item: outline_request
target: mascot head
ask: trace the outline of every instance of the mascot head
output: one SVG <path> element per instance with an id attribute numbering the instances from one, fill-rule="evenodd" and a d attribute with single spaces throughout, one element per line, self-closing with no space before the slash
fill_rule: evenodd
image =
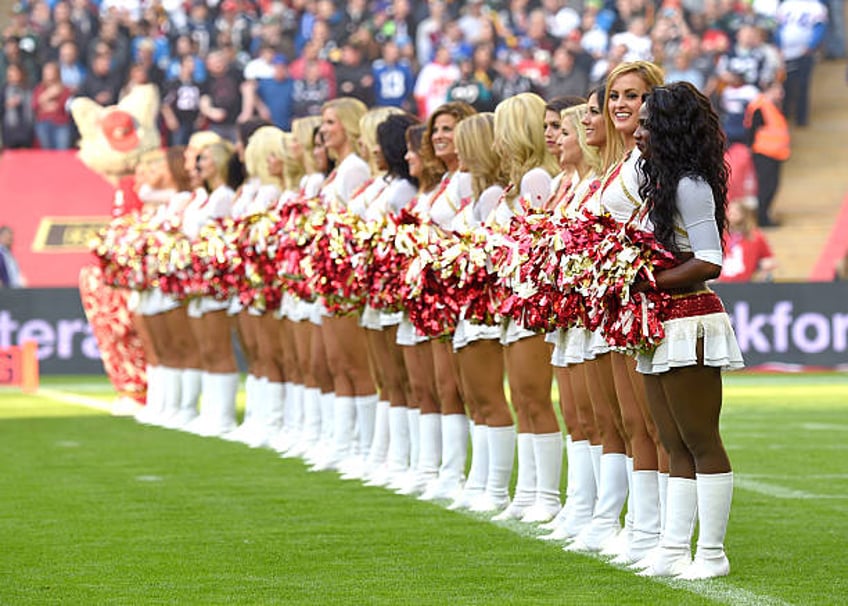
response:
<path id="1" fill-rule="evenodd" d="M 155 85 L 138 85 L 116 105 L 105 108 L 89 98 L 77 98 L 72 101 L 71 111 L 80 133 L 80 144 L 79 157 L 85 165 L 110 180 L 114 181 L 125 175 L 132 173 L 141 155 L 160 146 L 160 137 L 156 124 L 159 108 L 158 94 Z"/>

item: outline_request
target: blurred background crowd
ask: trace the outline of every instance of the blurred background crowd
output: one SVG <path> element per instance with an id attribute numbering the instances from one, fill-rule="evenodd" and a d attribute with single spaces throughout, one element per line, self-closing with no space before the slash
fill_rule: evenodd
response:
<path id="1" fill-rule="evenodd" d="M 757 142 L 757 132 L 765 125 L 770 136 L 777 115 L 802 128 L 810 122 L 810 80 L 817 61 L 845 57 L 844 0 L 429 0 L 188 0 L 28 0 L 14 5 L 3 32 L 0 77 L 3 148 L 69 149 L 78 138 L 67 104 L 75 96 L 89 97 L 104 106 L 115 104 L 135 86 L 150 82 L 159 88 L 162 98 L 160 123 L 163 145 L 184 145 L 195 130 L 209 129 L 234 140 L 238 124 L 259 117 L 287 131 L 293 118 L 317 114 L 325 101 L 339 95 L 358 97 L 368 105 L 394 105 L 424 117 L 446 100 L 464 100 L 480 111 L 491 110 L 502 99 L 530 90 L 548 98 L 583 94 L 622 61 L 649 59 L 664 67 L 667 81 L 688 80 L 712 96 L 734 150 L 728 152 L 737 183 L 732 185 L 753 227 L 774 225 L 768 208 L 778 186 L 780 164 L 789 156 L 789 140 Z"/>

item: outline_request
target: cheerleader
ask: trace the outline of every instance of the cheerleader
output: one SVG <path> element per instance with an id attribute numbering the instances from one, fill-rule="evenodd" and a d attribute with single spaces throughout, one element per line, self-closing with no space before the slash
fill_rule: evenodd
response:
<path id="1" fill-rule="evenodd" d="M 550 348 L 545 341 L 545 336 L 523 328 L 519 322 L 509 319 L 502 340 L 505 350 L 507 375 L 518 422 L 518 474 L 514 497 L 510 506 L 493 519 L 520 519 L 526 522 L 547 522 L 557 514 L 561 507 L 559 489 L 562 460 L 563 439 L 551 400 L 553 370 L 550 365 Z M 552 176 L 560 171 L 557 162 L 544 143 L 544 127 L 545 103 L 537 94 L 523 93 L 502 101 L 495 110 L 495 146 L 502 158 L 502 167 L 510 183 L 495 213 L 496 221 L 505 228 L 513 216 L 524 212 L 522 203 L 540 211 L 550 196 Z"/>
<path id="2" fill-rule="evenodd" d="M 322 408 L 331 410 L 333 402 L 332 384 L 320 335 L 315 337 L 320 325 L 320 316 L 314 313 L 315 303 L 303 300 L 290 292 L 285 292 L 281 308 L 283 348 L 291 354 L 293 359 L 286 358 L 287 379 L 286 390 L 286 419 L 283 430 L 273 442 L 271 446 L 285 457 L 304 456 L 316 446 L 321 435 L 322 421 L 327 425 L 326 433 L 331 440 L 332 416 L 328 413 L 326 420 L 322 418 Z M 279 201 L 281 211 L 290 203 L 300 203 L 317 197 L 327 169 L 327 160 L 318 131 L 321 120 L 319 116 L 294 119 L 291 134 L 287 136 L 282 158 L 285 189 Z M 313 343 L 318 351 L 313 369 Z M 322 154 L 317 162 L 314 153 L 317 149 Z"/>
<path id="3" fill-rule="evenodd" d="M 419 425 L 420 439 L 418 463 L 416 469 L 416 487 L 423 486 L 421 498 L 439 489 L 440 466 L 452 472 L 445 471 L 442 477 L 446 484 L 451 484 L 446 479 L 452 475 L 458 478 L 464 473 L 465 453 L 458 445 L 467 443 L 467 423 L 465 414 L 440 414 L 440 407 L 431 339 L 420 334 L 404 312 L 398 328 L 396 342 L 401 347 L 412 396 L 420 405 L 420 415 Z M 420 154 L 427 125 L 417 124 L 408 128 L 405 133 L 406 151 L 405 157 L 410 178 L 417 181 L 418 191 L 409 209 L 424 222 L 428 222 L 432 198 L 437 193 L 442 167 L 434 162 L 425 162 Z"/>
<path id="4" fill-rule="evenodd" d="M 181 424 L 186 421 L 177 418 L 183 407 L 182 392 L 183 377 L 186 372 L 198 372 L 199 360 L 194 339 L 187 327 L 185 308 L 175 296 L 165 294 L 154 284 L 150 289 L 141 293 L 139 310 L 147 327 L 152 346 L 160 365 L 148 371 L 148 393 L 159 394 L 158 407 L 147 407 L 136 418 L 141 422 L 169 427 Z M 157 234 L 169 223 L 179 224 L 182 210 L 189 197 L 188 191 L 191 186 L 190 175 L 184 170 L 183 157 L 184 148 L 180 147 L 167 150 L 157 150 L 144 155 L 141 161 L 146 167 L 146 180 L 139 190 L 139 196 L 147 204 L 154 203 L 158 206 L 148 223 L 153 240 L 157 240 Z M 153 244 L 150 251 L 149 265 L 155 266 L 157 249 Z M 191 408 L 186 401 L 186 408 Z"/>
<path id="5" fill-rule="evenodd" d="M 239 330 L 249 363 L 245 387 L 245 412 L 242 424 L 224 439 L 242 442 L 252 447 L 264 446 L 281 427 L 284 396 L 282 349 L 279 337 L 279 324 L 272 309 L 254 293 L 252 302 L 243 296 L 234 300 L 229 311 L 237 313 L 237 321 Z M 272 126 L 262 126 L 249 135 L 244 152 L 244 161 L 247 179 L 240 189 L 233 204 L 232 218 L 243 225 L 240 246 L 256 247 L 260 243 L 250 241 L 251 233 L 250 227 L 257 216 L 266 215 L 277 203 L 282 192 L 282 179 L 272 172 L 269 160 L 282 155 L 284 131 Z"/>
<path id="6" fill-rule="evenodd" d="M 468 441 L 468 421 L 459 388 L 458 371 L 451 343 L 445 339 L 432 339 L 431 344 L 438 400 L 442 417 L 442 445 L 441 462 L 438 478 L 419 496 L 419 500 L 455 499 L 463 485 Z M 459 173 L 459 161 L 454 142 L 455 129 L 462 120 L 476 113 L 471 106 L 463 102 L 449 102 L 440 106 L 428 117 L 420 152 L 420 156 L 426 166 L 438 166 L 442 174 L 441 182 L 430 201 L 429 216 L 434 224 L 446 230 L 450 228 L 451 221 L 460 209 L 463 197 L 469 196 L 471 191 L 470 181 L 466 173 Z"/>
<path id="7" fill-rule="evenodd" d="M 363 329 L 358 336 L 365 342 L 378 393 L 378 402 L 363 398 L 357 399 L 358 442 L 351 457 L 339 467 L 344 479 L 361 479 L 366 475 L 371 446 L 376 438 L 378 450 L 384 448 L 383 444 L 387 442 L 386 425 L 380 421 L 381 436 L 375 434 L 377 410 L 382 408 L 379 401 L 388 401 L 392 406 L 406 408 L 408 399 L 408 383 L 400 352 L 392 340 L 386 339 L 383 330 L 392 326 L 394 320 L 366 304 L 360 313 L 359 326 Z M 347 205 L 347 210 L 355 215 L 364 223 L 380 220 L 385 216 L 385 204 L 380 202 L 380 198 L 386 194 L 394 177 L 388 176 L 386 162 L 380 152 L 377 136 L 378 126 L 390 115 L 403 113 L 400 109 L 392 107 L 378 107 L 367 111 L 360 119 L 357 146 L 360 157 L 368 163 L 371 176 L 351 197 Z M 390 477 L 386 477 L 386 484 L 395 489 L 400 488 L 404 474 L 408 471 L 413 418 L 408 414 L 409 431 L 404 432 L 404 439 L 397 435 L 391 448 L 394 456 L 390 458 Z M 417 449 L 417 423 L 414 444 Z M 413 188 L 409 193 L 410 197 L 415 193 Z M 402 155 L 395 160 L 403 161 Z"/>
<path id="8" fill-rule="evenodd" d="M 573 539 L 591 521 L 597 492 L 597 481 L 592 453 L 597 451 L 599 460 L 602 444 L 591 401 L 585 361 L 593 356 L 587 345 L 591 339 L 591 332 L 581 326 L 573 326 L 551 333 L 549 340 L 556 345 L 551 358 L 559 388 L 563 420 L 567 429 L 566 450 L 568 465 L 566 501 L 561 511 L 551 523 L 542 527 L 553 531 L 539 538 L 545 540 Z M 563 195 L 554 197 L 550 203 L 566 229 L 579 217 L 592 199 L 592 195 L 599 185 L 601 165 L 597 147 L 590 146 L 587 135 L 589 108 L 593 107 L 600 118 L 599 126 L 603 127 L 603 116 L 599 110 L 597 93 L 593 93 L 588 104 L 571 107 L 562 112 L 560 144 L 561 150 L 560 163 L 573 171 L 573 186 Z M 602 142 L 594 139 L 596 145 Z"/>
<path id="9" fill-rule="evenodd" d="M 357 410 L 376 411 L 377 395 L 369 364 L 366 342 L 356 315 L 323 317 L 321 333 L 333 381 L 335 397 L 333 408 L 333 449 L 320 458 L 312 467 L 314 471 L 337 469 L 342 462 L 353 454 Z M 320 198 L 328 212 L 346 208 L 354 193 L 368 180 L 370 173 L 368 165 L 356 152 L 356 143 L 359 136 L 359 121 L 366 111 L 364 104 L 355 98 L 343 97 L 326 102 L 322 109 L 321 133 L 329 154 L 336 160 L 337 166 L 322 184 Z M 374 414 L 359 420 L 362 431 L 373 431 Z"/>
<path id="10" fill-rule="evenodd" d="M 199 347 L 203 371 L 201 389 L 203 400 L 199 415 L 185 430 L 203 436 L 221 436 L 235 429 L 235 408 L 239 379 L 232 343 L 232 319 L 226 314 L 230 304 L 228 300 L 221 301 L 209 296 L 202 296 L 191 300 L 188 307 L 189 323 Z M 203 148 L 197 157 L 197 175 L 202 180 L 207 196 L 197 195 L 184 211 L 183 228 L 187 236 L 194 240 L 198 239 L 202 228 L 216 219 L 230 216 L 235 193 L 227 184 L 227 168 L 233 150 L 228 143 L 218 142 Z"/>
<path id="11" fill-rule="evenodd" d="M 667 457 L 660 446 L 658 434 L 647 405 L 644 383 L 635 368 L 635 358 L 613 351 L 610 355 L 616 393 L 628 455 L 626 460 L 628 493 L 626 525 L 618 540 L 602 549 L 607 555 L 615 555 L 614 563 L 629 564 L 643 560 L 658 544 L 661 531 L 660 480 L 659 469 L 667 470 Z M 638 113 L 644 94 L 663 83 L 663 73 L 654 63 L 638 61 L 620 65 L 609 74 L 605 103 L 607 143 L 604 153 L 612 168 L 601 194 L 601 204 L 617 222 L 624 223 L 631 221 L 640 210 L 643 202 L 639 194 L 641 176 L 637 168 L 639 150 L 635 148 L 634 134 L 638 123 Z"/>
<path id="12" fill-rule="evenodd" d="M 744 364 L 730 321 L 718 296 L 704 284 L 720 275 L 726 219 L 728 169 L 724 161 L 725 138 L 710 100 L 689 83 L 676 83 L 653 90 L 640 110 L 636 144 L 642 153 L 645 182 L 642 188 L 653 232 L 659 242 L 677 258 L 678 266 L 655 274 L 657 289 L 670 293 L 673 301 L 663 324 L 666 336 L 652 354 L 639 355 L 638 370 L 644 374 L 650 409 L 670 458 L 666 524 L 658 554 L 643 574 L 647 576 L 677 575 L 686 581 L 729 575 L 730 566 L 723 546 L 732 499 L 733 472 L 719 432 L 719 419 L 722 402 L 721 369 L 740 369 Z M 690 564 L 691 540 L 697 517 L 699 532 L 694 561 Z M 646 290 L 647 284 L 636 283 L 634 291 Z"/>
<path id="13" fill-rule="evenodd" d="M 432 437 L 432 421 L 440 421 L 438 415 L 422 416 L 421 401 L 429 396 L 417 388 L 413 391 L 404 360 L 404 352 L 397 342 L 398 327 L 402 319 L 402 313 L 379 312 L 379 325 L 366 325 L 368 342 L 374 359 L 384 400 L 389 402 L 388 408 L 381 407 L 385 415 L 375 426 L 374 437 L 370 449 L 376 451 L 373 457 L 369 455 L 369 465 L 380 467 L 380 458 L 387 458 L 388 486 L 401 494 L 419 494 L 437 472 L 440 443 L 434 443 Z M 370 158 L 377 169 L 382 172 L 387 185 L 366 210 L 364 218 L 369 222 L 382 223 L 388 214 L 395 214 L 408 207 L 417 194 L 417 183 L 410 174 L 406 158 L 407 148 L 405 135 L 408 128 L 417 124 L 417 120 L 408 114 L 392 113 L 377 126 L 375 144 L 370 151 Z M 391 424 L 392 409 L 406 402 L 408 444 L 404 443 L 403 430 L 398 437 L 391 432 L 392 427 L 400 429 L 398 422 Z M 403 467 L 405 454 L 409 454 L 406 474 L 398 473 Z M 432 476 L 421 467 L 433 467 Z"/>
<path id="14" fill-rule="evenodd" d="M 452 337 L 464 393 L 474 425 L 472 440 L 472 459 L 467 480 L 460 495 L 454 500 L 449 509 L 466 508 L 476 512 L 498 512 L 509 505 L 509 486 L 514 462 L 515 442 L 514 424 L 504 390 L 504 367 L 503 348 L 500 342 L 502 327 L 499 320 L 489 324 L 470 322 L 464 312 Z M 460 234 L 485 229 L 504 191 L 505 180 L 500 168 L 500 159 L 493 146 L 494 116 L 491 112 L 469 116 L 456 126 L 455 143 L 461 168 L 470 175 L 472 187 L 471 203 L 465 205 L 452 221 L 452 230 Z"/>

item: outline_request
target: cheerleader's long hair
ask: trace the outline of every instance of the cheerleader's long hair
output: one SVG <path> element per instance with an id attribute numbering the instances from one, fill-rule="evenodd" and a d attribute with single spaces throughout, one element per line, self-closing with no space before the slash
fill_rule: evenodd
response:
<path id="1" fill-rule="evenodd" d="M 684 176 L 704 180 L 711 187 L 715 201 L 715 218 L 723 242 L 727 227 L 726 212 L 729 169 L 724 156 L 726 138 L 717 115 L 708 98 L 688 82 L 679 82 L 654 88 L 646 99 L 647 120 L 641 126 L 648 131 L 648 150 L 639 162 L 645 177 L 639 193 L 647 202 L 655 235 L 660 243 L 676 255 L 680 253 L 675 237 L 675 224 L 677 188 L 679 182 Z"/>

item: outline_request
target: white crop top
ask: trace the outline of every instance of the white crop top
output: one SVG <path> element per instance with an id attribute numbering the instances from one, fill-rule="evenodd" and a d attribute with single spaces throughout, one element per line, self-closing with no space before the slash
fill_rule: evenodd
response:
<path id="1" fill-rule="evenodd" d="M 193 239 L 198 237 L 203 226 L 215 219 L 231 216 L 232 205 L 235 195 L 234 191 L 226 185 L 221 185 L 207 196 L 199 195 L 185 208 L 183 220 L 183 230 L 186 235 Z"/>
<path id="2" fill-rule="evenodd" d="M 432 201 L 430 209 L 430 219 L 444 229 L 449 229 L 454 216 L 461 210 L 473 194 L 470 174 L 465 172 L 449 173 L 445 176 Z"/>
<path id="3" fill-rule="evenodd" d="M 603 182 L 600 200 L 602 205 L 617 222 L 625 223 L 634 217 L 635 212 L 643 206 L 643 201 L 639 195 L 640 175 L 637 165 L 641 155 L 637 147 L 629 153 L 620 166 L 620 170 L 614 166 Z"/>
<path id="4" fill-rule="evenodd" d="M 332 175 L 325 182 L 320 192 L 325 204 L 346 207 L 351 197 L 370 177 L 370 169 L 367 163 L 356 154 L 351 153 L 339 164 Z"/>

